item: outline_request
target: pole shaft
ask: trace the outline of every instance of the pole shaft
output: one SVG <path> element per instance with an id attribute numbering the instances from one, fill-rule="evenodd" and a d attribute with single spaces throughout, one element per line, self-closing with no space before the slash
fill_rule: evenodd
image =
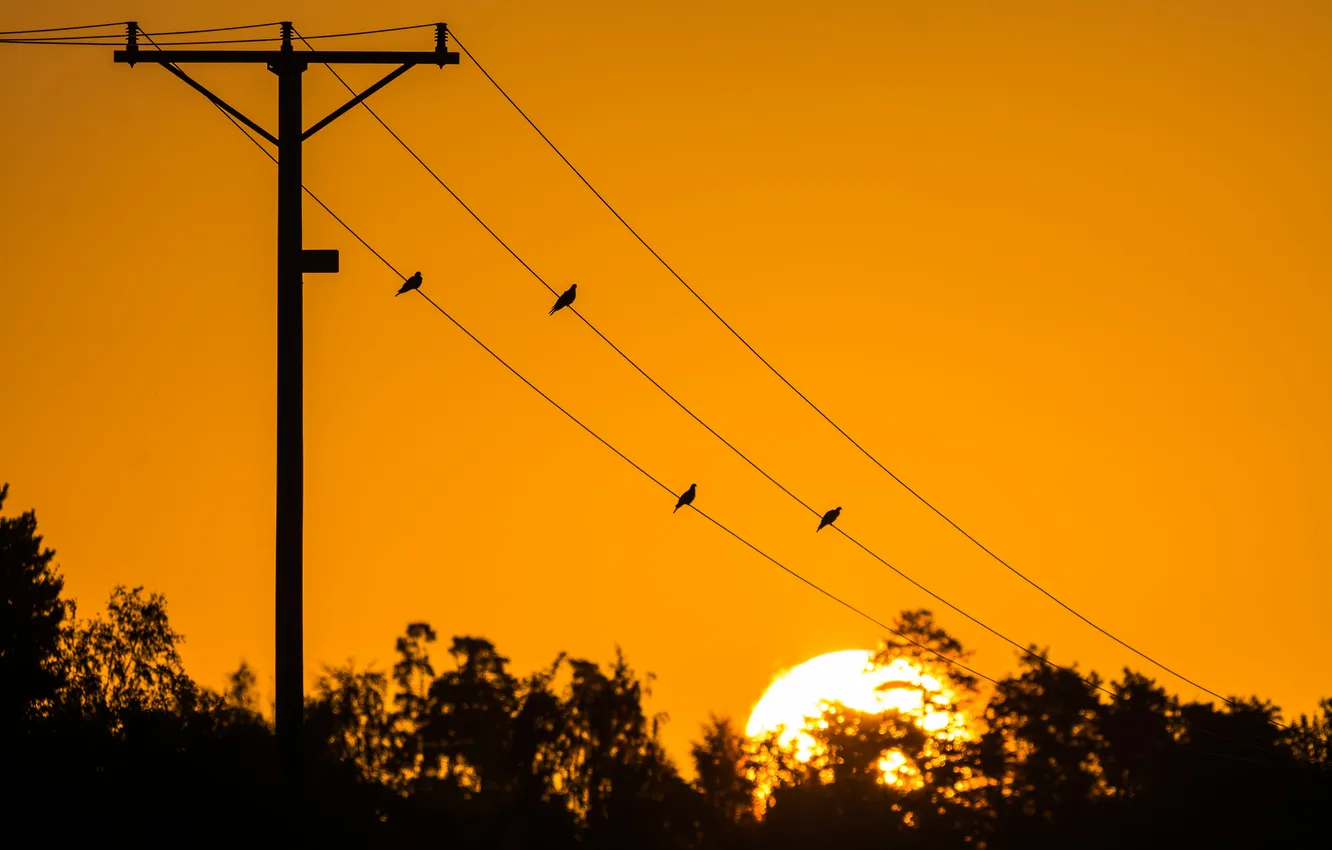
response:
<path id="1" fill-rule="evenodd" d="M 277 361 L 276 602 L 276 698 L 275 717 L 282 772 L 292 807 L 299 807 L 302 798 L 303 626 L 303 283 L 301 266 L 302 236 L 302 81 L 303 63 L 280 61 L 273 64 L 279 78 L 278 274 Z"/>

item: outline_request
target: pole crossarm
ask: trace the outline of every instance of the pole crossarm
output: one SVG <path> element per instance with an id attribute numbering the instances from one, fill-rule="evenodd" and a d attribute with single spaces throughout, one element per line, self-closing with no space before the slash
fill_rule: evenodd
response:
<path id="1" fill-rule="evenodd" d="M 307 139 L 339 117 L 365 100 L 376 92 L 413 67 L 415 63 L 406 63 L 393 71 L 305 131 L 301 137 L 302 141 Z"/>
<path id="2" fill-rule="evenodd" d="M 307 51 L 296 53 L 292 51 L 238 50 L 136 50 L 116 50 L 113 55 L 114 63 L 136 64 L 141 62 L 162 64 L 171 63 L 266 63 L 277 64 L 289 62 L 301 64 L 434 64 L 440 67 L 459 64 L 460 53 L 443 50 L 431 51 Z"/>
<path id="3" fill-rule="evenodd" d="M 278 139 L 260 126 L 193 79 L 173 64 L 169 63 L 163 63 L 163 67 L 181 79 L 229 114 L 235 117 L 276 147 L 279 143 Z"/>

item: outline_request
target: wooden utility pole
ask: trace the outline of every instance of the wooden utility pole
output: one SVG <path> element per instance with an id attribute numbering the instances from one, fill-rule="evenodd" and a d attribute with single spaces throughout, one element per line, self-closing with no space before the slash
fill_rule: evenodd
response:
<path id="1" fill-rule="evenodd" d="M 138 23 L 129 23 L 126 49 L 114 52 L 115 63 L 161 65 L 278 148 L 277 357 L 276 600 L 275 608 L 276 686 L 275 724 L 288 814 L 294 816 L 302 805 L 303 618 L 303 273 L 336 273 L 338 252 L 303 250 L 302 199 L 302 142 L 417 64 L 451 65 L 459 62 L 459 53 L 447 51 L 447 25 L 435 24 L 435 50 L 422 52 L 321 50 L 295 51 L 292 43 L 293 25 L 285 21 L 281 26 L 281 47 L 277 50 L 140 50 Z M 190 77 L 178 66 L 199 63 L 262 64 L 278 77 L 278 133 L 275 137 Z M 302 75 L 311 64 L 395 64 L 399 67 L 305 131 L 302 113 Z"/>

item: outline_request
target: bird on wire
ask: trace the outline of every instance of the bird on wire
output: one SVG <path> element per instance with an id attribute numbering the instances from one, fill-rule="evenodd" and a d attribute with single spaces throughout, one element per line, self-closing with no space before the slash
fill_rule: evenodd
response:
<path id="1" fill-rule="evenodd" d="M 576 290 L 577 286 L 575 282 L 570 288 L 560 295 L 555 304 L 547 315 L 552 315 L 556 312 L 571 305 L 574 301 L 576 297 Z"/>
<path id="2" fill-rule="evenodd" d="M 419 289 L 423 281 L 421 272 L 417 271 L 409 278 L 405 281 L 400 289 L 395 296 L 397 296 L 413 290 Z"/>
<path id="3" fill-rule="evenodd" d="M 696 484 L 691 484 L 689 488 L 680 496 L 673 512 L 677 511 L 682 507 L 690 505 L 694 501 L 696 494 Z"/>
<path id="4" fill-rule="evenodd" d="M 825 527 L 830 525 L 838 519 L 841 511 L 841 506 L 833 509 L 824 514 L 816 531 L 820 531 Z"/>

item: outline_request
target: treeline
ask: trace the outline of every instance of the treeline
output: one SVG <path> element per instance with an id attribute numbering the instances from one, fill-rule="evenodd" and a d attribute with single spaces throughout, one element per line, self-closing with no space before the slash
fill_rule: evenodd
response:
<path id="1" fill-rule="evenodd" d="M 1325 843 L 1332 804 L 1332 701 L 1323 701 L 1320 715 L 1280 725 L 1277 707 L 1252 698 L 1220 706 L 1178 700 L 1145 676 L 1128 671 L 1112 682 L 1030 661 L 996 686 L 985 686 L 896 638 L 883 643 L 878 662 L 905 657 L 945 683 L 947 710 L 969 716 L 973 734 L 922 731 L 923 710 L 869 715 L 829 705 L 814 757 L 802 763 L 774 740 L 750 742 L 725 718 L 707 724 L 691 751 L 695 778 L 687 781 L 660 744 L 661 719 L 645 712 L 649 677 L 638 676 L 621 654 L 608 665 L 557 655 L 546 668 L 519 675 L 489 641 L 471 636 L 442 641 L 426 623 L 414 623 L 397 639 L 392 670 L 327 668 L 306 703 L 306 843 L 331 846 L 499 848 L 687 848 L 939 847 L 1004 848 L 1164 846 L 1279 847 Z M 254 673 L 243 664 L 220 693 L 199 686 L 184 671 L 162 596 L 117 587 L 104 612 L 83 618 L 69 599 L 30 513 L 0 519 L 0 795 L 4 832 L 59 846 L 88 841 L 104 846 L 208 846 L 270 843 L 282 818 L 273 731 L 260 706 Z M 965 659 L 967 652 L 923 611 L 903 612 L 894 626 L 925 647 Z M 893 782 L 885 781 L 882 763 L 893 765 Z"/>

